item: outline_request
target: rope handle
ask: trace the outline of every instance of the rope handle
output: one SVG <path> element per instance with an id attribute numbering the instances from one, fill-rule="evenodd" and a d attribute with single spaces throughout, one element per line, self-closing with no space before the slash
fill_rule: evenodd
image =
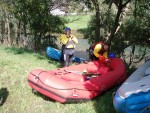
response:
<path id="1" fill-rule="evenodd" d="M 142 113 L 147 110 L 150 110 L 150 105 L 148 106 L 143 109 L 142 109 L 140 113 Z"/>

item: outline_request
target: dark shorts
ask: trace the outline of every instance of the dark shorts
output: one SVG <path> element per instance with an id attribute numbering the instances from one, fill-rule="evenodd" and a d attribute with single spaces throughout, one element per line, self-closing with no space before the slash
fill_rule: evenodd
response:
<path id="1" fill-rule="evenodd" d="M 73 55 L 75 51 L 74 48 L 65 48 L 64 50 L 64 54 Z"/>

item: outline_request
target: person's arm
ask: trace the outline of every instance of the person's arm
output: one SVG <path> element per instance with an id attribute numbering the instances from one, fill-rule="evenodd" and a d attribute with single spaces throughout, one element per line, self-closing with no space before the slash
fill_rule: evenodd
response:
<path id="1" fill-rule="evenodd" d="M 108 52 L 104 52 L 103 56 L 106 58 L 108 58 Z"/>
<path id="2" fill-rule="evenodd" d="M 74 36 L 73 35 L 72 39 L 74 43 L 78 43 L 78 41 L 76 37 Z"/>
<path id="3" fill-rule="evenodd" d="M 98 59 L 99 57 L 100 56 L 98 52 L 101 50 L 102 46 L 101 44 L 97 44 L 94 49 L 93 53 Z"/>

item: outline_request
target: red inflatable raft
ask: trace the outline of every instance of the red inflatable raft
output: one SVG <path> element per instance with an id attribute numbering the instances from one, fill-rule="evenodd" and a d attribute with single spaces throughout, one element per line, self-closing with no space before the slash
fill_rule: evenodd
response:
<path id="1" fill-rule="evenodd" d="M 110 62 L 105 64 L 98 61 L 90 62 L 86 64 L 73 65 L 73 66 L 47 71 L 39 69 L 34 70 L 29 73 L 28 78 L 28 83 L 31 88 L 44 95 L 48 97 L 61 103 L 70 102 L 88 101 L 99 95 L 110 88 L 119 83 L 123 82 L 126 78 L 126 70 L 125 66 L 123 62 L 120 58 L 112 58 Z M 96 77 L 86 78 L 88 77 L 78 72 L 82 72 L 86 69 L 90 73 L 94 73 L 94 75 L 98 75 Z"/>

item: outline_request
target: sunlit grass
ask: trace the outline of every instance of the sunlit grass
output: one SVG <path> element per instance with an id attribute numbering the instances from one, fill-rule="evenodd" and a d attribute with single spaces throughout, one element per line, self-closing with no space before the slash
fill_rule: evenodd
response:
<path id="1" fill-rule="evenodd" d="M 96 98 L 91 101 L 87 102 L 73 103 L 65 104 L 61 104 L 58 102 L 53 101 L 50 99 L 42 95 L 38 94 L 33 94 L 31 89 L 28 85 L 27 80 L 28 73 L 32 70 L 38 68 L 48 70 L 58 68 L 59 64 L 58 62 L 54 61 L 52 61 L 45 56 L 39 53 L 34 53 L 34 52 L 23 49 L 16 48 L 14 47 L 10 47 L 0 46 L 0 54 L 1 52 L 0 61 L 0 98 L 1 98 L 5 99 L 0 107 L 0 113 L 115 113 L 112 102 L 112 94 L 116 89 L 114 88 L 111 90 Z"/>
<path id="2" fill-rule="evenodd" d="M 83 34 L 79 32 L 79 30 L 83 30 L 87 29 L 88 25 L 88 22 L 89 24 L 91 17 L 94 15 L 90 14 L 85 14 L 83 15 L 75 15 L 67 16 L 63 16 L 62 15 L 63 19 L 64 17 L 67 23 L 65 25 L 66 27 L 70 27 L 72 30 L 72 34 L 76 36 L 78 38 L 84 38 Z"/>
<path id="3" fill-rule="evenodd" d="M 67 22 L 66 26 L 72 28 L 72 30 L 75 30 L 87 28 L 87 26 L 90 20 L 92 15 L 86 14 L 88 15 L 81 15 L 67 16 L 63 17 L 67 20 L 68 24 Z"/>

